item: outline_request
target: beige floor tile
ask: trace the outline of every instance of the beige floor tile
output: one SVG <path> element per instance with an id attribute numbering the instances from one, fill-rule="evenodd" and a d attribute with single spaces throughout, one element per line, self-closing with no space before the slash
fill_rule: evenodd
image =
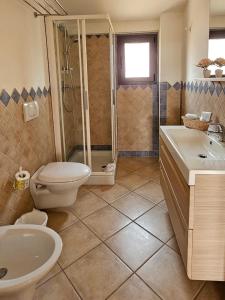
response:
<path id="1" fill-rule="evenodd" d="M 167 208 L 166 201 L 164 200 L 160 202 L 159 201 L 158 206 L 159 206 L 165 209 L 165 210 L 169 210 Z"/>
<path id="2" fill-rule="evenodd" d="M 67 278 L 63 272 L 62 272 L 57 275 L 48 281 L 44 284 L 37 288 L 35 295 L 34 300 L 79 300 L 80 298 L 77 294 Z"/>
<path id="3" fill-rule="evenodd" d="M 163 200 L 164 200 L 164 196 L 160 185 L 153 181 L 151 181 L 147 183 L 139 188 L 135 190 L 135 192 L 144 197 L 148 199 L 157 204 Z"/>
<path id="4" fill-rule="evenodd" d="M 144 282 L 135 275 L 134 275 L 126 281 L 113 295 L 108 298 L 110 300 L 160 300 L 160 299 Z"/>
<path id="5" fill-rule="evenodd" d="M 47 211 L 48 217 L 48 221 L 47 226 L 58 232 L 62 231 L 63 230 L 77 221 L 78 221 L 77 217 L 68 209 L 65 209 L 61 208 L 59 209 L 55 209 L 49 210 Z"/>
<path id="6" fill-rule="evenodd" d="M 106 206 L 107 204 L 106 202 L 99 197 L 97 196 L 93 193 L 87 190 L 82 190 L 78 192 L 77 198 L 73 206 L 71 206 L 71 210 L 81 219 L 86 217 L 92 213 Z"/>
<path id="7" fill-rule="evenodd" d="M 94 213 L 85 219 L 84 220 L 85 224 L 91 228 L 96 234 L 98 236 L 103 240 L 109 237 L 118 231 L 131 222 L 128 218 L 124 216 L 116 210 L 113 208 L 109 206 L 106 207 Z"/>
<path id="8" fill-rule="evenodd" d="M 135 171 L 139 169 L 144 167 L 145 166 L 145 162 L 140 161 L 138 158 L 124 157 L 122 157 L 118 159 L 118 166 L 121 167 L 126 168 L 126 169 L 131 171 Z"/>
<path id="9" fill-rule="evenodd" d="M 130 192 L 127 188 L 116 183 L 115 185 L 111 186 L 93 186 L 90 190 L 94 192 L 97 195 L 102 198 L 109 203 L 111 203 L 117 199 Z"/>
<path id="10" fill-rule="evenodd" d="M 120 178 L 121 177 L 126 176 L 132 172 L 132 171 L 129 170 L 124 167 L 122 167 L 118 166 L 116 172 L 116 178 Z"/>
<path id="11" fill-rule="evenodd" d="M 138 224 L 147 230 L 155 236 L 161 240 L 166 243 L 168 240 L 172 238 L 174 234 L 170 220 L 168 213 L 162 208 L 158 206 L 156 206 L 135 221 Z"/>
<path id="12" fill-rule="evenodd" d="M 119 232 L 106 241 L 107 245 L 134 271 L 138 268 L 152 255 L 163 245 L 160 241 L 134 223 L 127 226 Z"/>
<path id="13" fill-rule="evenodd" d="M 146 165 L 151 164 L 159 164 L 159 158 L 157 157 L 138 157 L 138 160 L 142 162 Z"/>
<path id="14" fill-rule="evenodd" d="M 148 177 L 150 179 L 158 179 L 160 176 L 159 165 L 157 163 L 153 163 L 155 164 L 148 165 L 142 168 L 141 168 L 134 172 L 134 173 L 139 175 L 141 176 Z"/>
<path id="15" fill-rule="evenodd" d="M 70 279 L 77 290 L 83 299 L 88 300 L 101 300 L 105 299 L 127 279 L 132 273 L 126 265 L 121 262 L 118 257 L 111 252 L 105 245 L 101 245 L 96 248 L 73 264 L 68 268 L 65 271 L 67 275 Z"/>
<path id="16" fill-rule="evenodd" d="M 175 237 L 174 237 L 168 241 L 167 244 L 167 245 L 179 254 L 180 254 L 180 251 Z"/>
<path id="17" fill-rule="evenodd" d="M 130 190 L 132 191 L 143 185 L 148 182 L 148 178 L 140 176 L 140 175 L 132 173 L 133 174 L 127 175 L 129 176 L 122 177 L 117 180 L 118 183 L 124 186 Z"/>
<path id="18" fill-rule="evenodd" d="M 154 256 L 150 258 L 146 264 L 137 272 L 140 277 L 163 299 L 168 300 L 172 299 L 187 300 L 193 300 L 195 296 L 200 289 L 203 283 L 198 281 L 192 281 L 188 279 L 181 257 L 174 251 L 167 246 L 163 246 Z"/>
<path id="19" fill-rule="evenodd" d="M 64 268 L 70 264 L 96 246 L 100 243 L 100 240 L 85 226 L 79 221 L 75 223 L 75 224 L 61 232 L 60 235 L 62 239 L 63 243 L 63 248 L 62 253 L 59 259 L 59 262 L 60 266 Z"/>
<path id="20" fill-rule="evenodd" d="M 121 198 L 112 203 L 112 207 L 113 206 L 126 215 L 130 218 L 134 220 L 135 219 L 144 213 L 148 210 L 152 208 L 155 204 L 148 200 L 147 200 L 144 198 L 135 193 L 132 193 L 132 192 L 125 196 L 124 196 Z"/>
<path id="21" fill-rule="evenodd" d="M 196 299 L 197 300 L 224 300 L 225 298 L 225 283 L 223 282 L 207 282 Z"/>
<path id="22" fill-rule="evenodd" d="M 53 277 L 61 271 L 61 269 L 59 265 L 58 266 L 58 262 L 43 279 L 42 277 L 42 280 L 38 282 L 38 286 L 42 285 L 42 284 L 48 280 Z"/>
<path id="23" fill-rule="evenodd" d="M 158 177 L 152 177 L 151 180 L 160 185 L 161 185 L 160 180 L 160 176 Z"/>

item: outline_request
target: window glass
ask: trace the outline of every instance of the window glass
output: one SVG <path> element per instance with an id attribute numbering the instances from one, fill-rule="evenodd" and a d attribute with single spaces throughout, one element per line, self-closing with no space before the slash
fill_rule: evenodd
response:
<path id="1" fill-rule="evenodd" d="M 220 38 L 218 39 L 209 39 L 209 57 L 211 60 L 215 60 L 217 58 L 221 57 L 225 58 L 225 38 Z M 212 74 L 215 74 L 215 70 L 221 67 L 214 66 L 209 66 L 209 68 L 212 72 Z M 220 68 L 223 69 L 225 74 L 225 67 Z"/>
<path id="2" fill-rule="evenodd" d="M 147 43 L 125 43 L 124 45 L 125 49 L 125 78 L 146 78 L 150 76 L 149 63 L 150 65 L 150 43 L 145 42 Z"/>

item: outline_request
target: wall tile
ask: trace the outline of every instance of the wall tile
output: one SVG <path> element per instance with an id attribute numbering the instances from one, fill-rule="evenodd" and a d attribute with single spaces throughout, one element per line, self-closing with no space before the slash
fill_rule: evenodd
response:
<path id="1" fill-rule="evenodd" d="M 120 86 L 117 91 L 117 99 L 118 121 L 118 149 L 121 151 L 149 151 L 153 150 L 152 136 L 153 110 L 153 94 L 151 86 L 145 86 L 145 88 L 138 86 L 133 87 L 133 86 L 126 87 Z"/>
<path id="2" fill-rule="evenodd" d="M 8 101 L 7 107 L 0 103 L 0 192 L 1 196 L 0 203 L 0 225 L 13 223 L 21 214 L 31 210 L 33 206 L 33 201 L 30 194 L 29 189 L 24 191 L 15 191 L 13 187 L 15 173 L 17 172 L 20 166 L 28 170 L 32 174 L 42 165 L 55 160 L 55 154 L 53 128 L 51 101 L 49 94 L 47 94 L 47 97 L 36 98 L 39 104 L 40 113 L 39 118 L 33 120 L 25 123 L 23 119 L 23 104 L 24 100 L 21 95 L 18 101 L 12 99 Z M 23 97 L 25 94 L 25 89 L 23 89 Z M 14 97 L 18 98 L 17 92 Z"/>
<path id="3" fill-rule="evenodd" d="M 182 116 L 186 113 L 195 113 L 200 115 L 202 111 L 210 111 L 213 113 L 212 118 L 212 122 L 218 122 L 225 126 L 225 83 L 216 83 L 218 84 L 213 83 L 209 85 L 208 82 L 200 82 L 199 86 L 198 91 L 194 93 L 190 90 L 186 90 L 181 94 L 183 94 L 182 99 Z M 204 92 L 202 92 L 202 86 L 204 86 Z"/>

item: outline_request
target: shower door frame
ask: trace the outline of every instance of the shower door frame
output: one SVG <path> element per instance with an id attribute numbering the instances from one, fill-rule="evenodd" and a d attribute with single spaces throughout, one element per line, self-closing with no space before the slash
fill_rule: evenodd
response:
<path id="1" fill-rule="evenodd" d="M 115 39 L 114 41 L 115 34 L 111 20 L 108 14 L 104 15 L 87 15 L 53 16 L 49 16 L 45 17 L 47 41 L 47 45 L 51 91 L 54 131 L 56 154 L 57 161 L 63 161 L 65 156 L 64 150 L 65 146 L 63 145 L 64 133 L 62 133 L 62 118 L 60 108 L 60 101 L 62 101 L 60 87 L 59 76 L 57 51 L 54 38 L 54 22 L 61 21 L 76 21 L 78 28 L 78 38 L 83 37 L 82 40 L 82 51 L 79 49 L 80 67 L 80 73 L 84 78 L 84 85 L 83 82 L 82 77 L 80 77 L 81 87 L 81 95 L 82 109 L 85 115 L 83 122 L 83 135 L 84 133 L 84 123 L 85 125 L 85 137 L 83 137 L 84 149 L 84 156 L 87 160 L 88 165 L 91 167 L 91 150 L 90 127 L 89 107 L 88 88 L 87 55 L 86 57 L 86 20 L 104 20 L 108 21 L 109 25 L 110 56 L 110 69 L 111 99 L 111 118 L 112 152 L 112 160 L 116 161 L 117 157 L 117 130 L 116 107 L 116 89 L 114 72 L 115 64 Z M 92 172 L 92 175 L 106 175 L 106 172 Z M 79 47 L 81 47 L 79 39 Z M 87 151 L 85 150 L 87 145 Z"/>

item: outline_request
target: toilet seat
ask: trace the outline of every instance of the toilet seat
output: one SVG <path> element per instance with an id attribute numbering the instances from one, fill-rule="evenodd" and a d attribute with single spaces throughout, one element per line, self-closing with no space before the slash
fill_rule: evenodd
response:
<path id="1" fill-rule="evenodd" d="M 82 179 L 90 175 L 90 168 L 84 164 L 71 162 L 54 162 L 48 164 L 41 169 L 39 174 L 38 175 L 38 179 L 43 182 L 56 183 L 63 183 L 77 181 Z"/>

